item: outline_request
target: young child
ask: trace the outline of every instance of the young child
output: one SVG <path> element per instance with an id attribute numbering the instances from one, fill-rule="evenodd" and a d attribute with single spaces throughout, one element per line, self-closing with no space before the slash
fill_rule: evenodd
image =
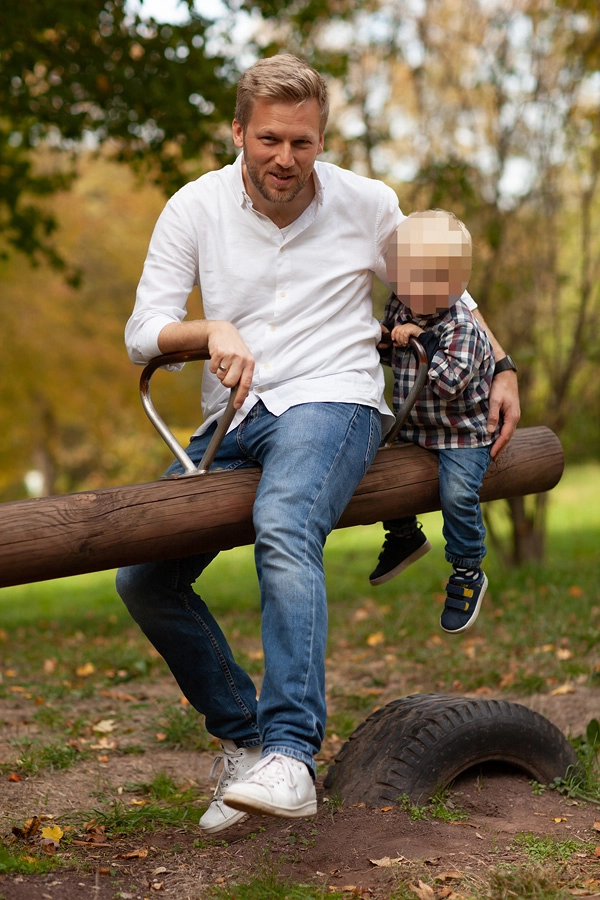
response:
<path id="1" fill-rule="evenodd" d="M 495 437 L 487 432 L 488 401 L 494 370 L 494 358 L 489 339 L 461 298 L 471 274 L 472 254 L 471 239 L 465 225 L 450 213 L 438 209 L 412 214 L 401 223 L 387 255 L 387 272 L 394 293 L 387 302 L 382 330 L 382 351 L 388 334 L 392 342 L 390 363 L 394 373 L 394 407 L 397 412 L 406 398 L 415 379 L 418 364 L 408 344 L 411 336 L 417 337 L 426 350 L 429 363 L 428 380 L 400 431 L 401 440 L 411 441 L 437 453 L 439 461 L 439 481 L 446 559 L 454 566 L 446 588 L 447 595 L 440 622 L 443 631 L 456 634 L 470 628 L 477 619 L 488 581 L 480 566 L 487 549 L 478 492 L 490 461 L 490 450 Z M 387 534 L 377 567 L 370 576 L 371 585 L 383 584 L 432 549 L 414 516 L 383 522 Z"/>

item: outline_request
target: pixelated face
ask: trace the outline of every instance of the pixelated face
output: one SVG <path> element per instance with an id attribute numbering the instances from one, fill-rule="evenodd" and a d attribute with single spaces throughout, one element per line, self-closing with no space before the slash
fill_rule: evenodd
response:
<path id="1" fill-rule="evenodd" d="M 448 309 L 459 299 L 467 285 L 471 273 L 472 261 L 471 247 L 461 240 L 461 225 L 454 219 L 445 215 L 438 217 L 411 217 L 404 220 L 397 230 L 386 255 L 387 276 L 392 289 L 405 304 L 417 315 L 434 315 Z"/>

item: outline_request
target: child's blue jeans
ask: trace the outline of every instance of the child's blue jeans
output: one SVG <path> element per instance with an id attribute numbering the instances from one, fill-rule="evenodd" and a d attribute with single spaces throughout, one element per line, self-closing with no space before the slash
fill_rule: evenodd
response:
<path id="1" fill-rule="evenodd" d="M 451 564 L 471 568 L 479 567 L 486 553 L 485 541 L 486 531 L 483 523 L 479 495 L 480 487 L 490 462 L 491 445 L 484 447 L 436 450 L 439 460 L 439 487 L 441 508 L 443 516 L 443 535 L 446 541 L 445 556 Z M 410 537 L 417 525 L 416 517 L 412 516 L 383 522 L 385 529 L 400 537 Z"/>

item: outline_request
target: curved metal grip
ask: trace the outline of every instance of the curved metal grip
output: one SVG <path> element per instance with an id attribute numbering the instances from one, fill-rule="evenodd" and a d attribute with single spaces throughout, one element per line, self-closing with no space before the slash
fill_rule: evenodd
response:
<path id="1" fill-rule="evenodd" d="M 427 374 L 429 369 L 429 365 L 426 352 L 423 346 L 416 338 L 411 336 L 409 340 L 409 345 L 415 354 L 418 364 L 417 376 L 413 385 L 404 403 L 396 415 L 395 422 L 391 429 L 385 436 L 381 444 L 381 449 L 387 449 L 391 447 L 427 380 Z"/>
<path id="2" fill-rule="evenodd" d="M 206 360 L 210 358 L 208 352 L 195 350 L 193 351 L 180 351 L 162 355 L 151 360 L 143 369 L 140 379 L 140 394 L 143 407 L 148 417 L 173 454 L 183 467 L 184 472 L 165 477 L 177 478 L 203 474 L 207 473 L 215 457 L 222 440 L 228 429 L 235 414 L 234 402 L 237 391 L 237 385 L 231 389 L 227 406 L 220 420 L 208 446 L 198 466 L 194 463 L 157 412 L 152 402 L 150 394 L 150 380 L 156 369 L 165 366 L 199 360 Z"/>

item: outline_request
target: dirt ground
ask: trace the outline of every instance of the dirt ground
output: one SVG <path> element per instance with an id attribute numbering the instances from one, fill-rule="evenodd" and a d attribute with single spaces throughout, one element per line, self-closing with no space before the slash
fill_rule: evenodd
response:
<path id="1" fill-rule="evenodd" d="M 276 871 L 298 882 L 315 884 L 353 896 L 385 899 L 400 882 L 414 885 L 415 898 L 461 900 L 487 881 L 491 869 L 532 860 L 514 838 L 524 832 L 562 842 L 577 841 L 583 845 L 570 855 L 559 877 L 573 896 L 600 897 L 600 809 L 594 804 L 565 799 L 551 789 L 536 793 L 527 777 L 513 770 L 486 767 L 460 777 L 450 794 L 452 802 L 469 817 L 446 822 L 430 816 L 417 820 L 401 807 L 371 808 L 338 804 L 324 797 L 321 777 L 318 782 L 319 808 L 313 819 L 291 821 L 252 817 L 209 842 L 196 830 L 173 828 L 95 843 L 72 841 L 58 850 L 66 865 L 41 876 L 0 874 L 0 900 L 117 900 L 137 900 L 162 896 L 185 900 L 205 897 L 209 886 L 244 883 Z M 179 783 L 196 783 L 206 799 L 212 793 L 209 778 L 213 755 L 162 749 L 159 745 L 139 755 L 113 754 L 82 759 L 69 769 L 42 773 L 12 783 L 3 775 L 0 791 L 2 836 L 10 835 L 10 824 L 41 814 L 67 823 L 71 812 L 93 808 L 98 791 L 117 792 L 120 785 L 151 780 L 160 771 L 168 774 Z M 600 714 L 600 692 L 580 687 L 570 694 L 512 698 L 542 713 L 569 736 L 583 733 L 589 720 Z M 9 726 L 16 709 L 7 705 L 0 715 Z"/>

